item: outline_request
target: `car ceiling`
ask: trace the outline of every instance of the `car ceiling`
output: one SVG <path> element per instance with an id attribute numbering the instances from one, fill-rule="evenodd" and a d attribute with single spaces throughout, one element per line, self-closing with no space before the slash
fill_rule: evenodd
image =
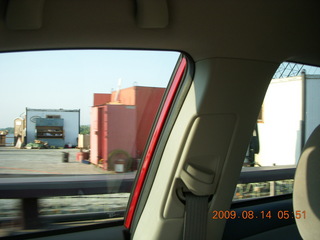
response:
<path id="1" fill-rule="evenodd" d="M 318 1 L 256 1 L 252 0 L 234 1 L 222 1 L 212 0 L 200 1 L 184 0 L 167 1 L 123 0 L 29 0 L 22 1 L 10 0 L 0 0 L 0 51 L 43 49 L 78 48 L 111 48 L 179 50 L 188 53 L 195 61 L 213 57 L 234 58 L 280 62 L 284 60 L 302 61 L 311 64 L 320 64 L 320 40 L 319 27 Z"/>

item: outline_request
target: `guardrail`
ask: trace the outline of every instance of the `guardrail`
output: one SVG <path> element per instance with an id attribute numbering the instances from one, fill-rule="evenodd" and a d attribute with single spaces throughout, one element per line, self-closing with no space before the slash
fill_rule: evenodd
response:
<path id="1" fill-rule="evenodd" d="M 38 199 L 40 198 L 58 196 L 67 196 L 88 195 L 101 194 L 124 193 L 130 193 L 134 179 L 134 174 L 118 174 L 116 175 L 89 175 L 91 176 L 83 175 L 67 176 L 33 177 L 11 178 L 0 178 L 0 199 L 22 199 L 21 210 L 21 224 L 24 229 L 31 229 L 38 228 L 41 224 L 38 212 Z"/>
<path id="2" fill-rule="evenodd" d="M 46 197 L 59 196 L 91 195 L 98 194 L 125 193 L 131 192 L 135 176 L 132 172 L 128 174 L 100 175 L 51 176 L 8 178 L 0 178 L 0 199 L 21 199 L 22 203 L 21 216 L 22 227 L 25 229 L 29 229 L 38 228 L 41 224 L 38 212 L 38 199 Z M 248 183 L 257 182 L 274 181 L 294 178 L 295 166 L 284 166 L 280 167 L 266 167 L 244 168 L 240 175 L 239 183 Z M 107 216 L 108 214 L 103 215 Z"/>
<path id="3" fill-rule="evenodd" d="M 233 201 L 236 202 L 241 201 L 245 201 L 251 198 L 258 198 L 285 194 L 292 193 L 293 187 L 293 182 L 295 171 L 295 165 L 290 165 L 288 166 L 259 167 L 257 168 L 243 168 L 237 187 Z"/>
<path id="4" fill-rule="evenodd" d="M 245 183 L 260 182 L 273 181 L 289 179 L 293 179 L 294 177 L 296 166 L 294 165 L 289 165 L 285 166 L 281 166 L 261 167 L 243 167 L 240 176 L 238 183 Z"/>

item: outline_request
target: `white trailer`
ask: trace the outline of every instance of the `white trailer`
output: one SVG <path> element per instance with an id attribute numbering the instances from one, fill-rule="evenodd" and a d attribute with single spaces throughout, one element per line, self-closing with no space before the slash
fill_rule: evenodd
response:
<path id="1" fill-rule="evenodd" d="M 320 75 L 308 75 L 303 73 L 299 76 L 272 80 L 267 91 L 261 111 L 261 117 L 258 121 L 258 125 L 260 146 L 260 152 L 256 156 L 255 161 L 262 166 L 283 165 L 289 165 L 296 164 L 299 158 L 303 146 L 315 127 L 320 124 Z"/>
<path id="2" fill-rule="evenodd" d="M 45 132 L 45 123 L 40 126 L 43 130 L 42 138 L 46 139 L 46 141 L 52 141 L 54 145 L 66 145 L 70 144 L 73 146 L 77 146 L 78 142 L 77 140 L 80 129 L 80 110 L 78 109 L 71 110 L 59 109 L 36 109 L 26 108 L 26 143 L 32 142 L 40 135 L 36 125 L 39 120 L 52 119 L 52 120 L 57 119 L 60 124 L 59 125 L 60 128 L 54 126 L 49 122 L 48 130 L 49 131 Z"/>

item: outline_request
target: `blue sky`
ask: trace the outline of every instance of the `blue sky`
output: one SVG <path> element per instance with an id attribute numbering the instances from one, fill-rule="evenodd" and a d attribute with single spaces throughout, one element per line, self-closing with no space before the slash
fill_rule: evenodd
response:
<path id="1" fill-rule="evenodd" d="M 13 127 L 13 120 L 25 112 L 26 107 L 31 108 L 60 109 L 81 109 L 81 124 L 90 124 L 90 108 L 93 103 L 93 93 L 109 93 L 113 90 L 117 90 L 119 77 L 121 80 L 121 88 L 125 88 L 133 86 L 145 86 L 166 87 L 180 53 L 174 52 L 128 51 L 110 50 L 73 50 L 71 51 L 49 51 L 4 53 L 0 54 L 0 81 L 1 85 L 0 104 L 0 128 Z"/>

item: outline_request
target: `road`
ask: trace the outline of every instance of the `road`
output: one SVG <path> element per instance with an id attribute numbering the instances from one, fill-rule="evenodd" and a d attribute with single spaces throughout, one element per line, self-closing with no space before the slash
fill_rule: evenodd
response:
<path id="1" fill-rule="evenodd" d="M 97 167 L 89 164 L 85 164 L 81 163 L 76 160 L 76 155 L 79 151 L 79 149 L 18 149 L 11 147 L 0 147 L 0 175 L 4 175 L 11 174 L 15 175 L 24 174 L 78 174 L 104 174 L 109 173 Z M 62 161 L 63 157 L 63 152 L 69 152 L 69 162 L 66 163 Z"/>

